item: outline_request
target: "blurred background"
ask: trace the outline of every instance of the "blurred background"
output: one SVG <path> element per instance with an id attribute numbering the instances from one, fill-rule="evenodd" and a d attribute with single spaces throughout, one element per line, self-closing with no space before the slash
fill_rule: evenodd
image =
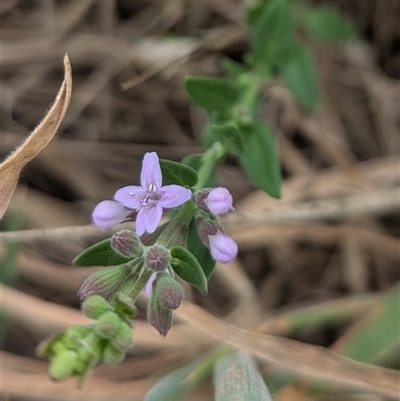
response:
<path id="1" fill-rule="evenodd" d="M 2 231 L 44 229 L 35 235 L 16 237 L 14 242 L 1 242 L 1 281 L 13 290 L 3 292 L 1 325 L 3 400 L 141 400 L 155 381 L 153 375 L 181 366 L 217 344 L 178 318 L 165 341 L 144 320 L 137 323 L 137 344 L 128 359 L 118 368 L 99 367 L 80 391 L 73 381 L 54 385 L 46 375 L 47 364 L 34 356 L 37 343 L 54 330 L 81 321 L 76 291 L 93 269 L 77 270 L 70 262 L 83 249 L 106 235 L 90 226 L 90 213 L 99 201 L 111 198 L 118 187 L 137 183 L 143 154 L 155 150 L 160 157 L 178 161 L 189 154 L 202 152 L 201 137 L 207 114 L 190 102 L 182 84 L 187 75 L 224 77 L 220 61 L 226 57 L 240 63 L 249 46 L 245 9 L 255 2 L 243 0 L 35 0 L 0 0 L 1 45 L 1 160 L 16 148 L 45 115 L 63 80 L 63 54 L 69 54 L 74 78 L 71 104 L 57 137 L 23 171 L 20 182 L 2 223 Z M 359 33 L 359 38 L 336 46 L 310 42 L 316 56 L 321 100 L 315 113 L 306 113 L 277 78 L 263 88 L 263 105 L 259 115 L 273 127 L 279 146 L 284 179 L 282 200 L 275 200 L 253 186 L 232 156 L 218 167 L 218 184 L 232 191 L 237 212 L 223 219 L 227 233 L 237 241 L 240 251 L 236 262 L 216 268 L 207 297 L 188 287 L 186 298 L 215 315 L 238 326 L 249 328 L 266 321 L 266 332 L 325 347 L 366 362 L 399 369 L 400 363 L 398 348 L 398 292 L 400 248 L 399 173 L 400 129 L 400 6 L 399 0 L 321 0 L 308 3 L 333 6 L 352 21 Z M 309 383 L 300 376 L 294 379 L 273 365 L 259 360 L 259 368 L 276 400 L 310 400 Z M 382 396 L 350 395 L 333 386 L 318 400 L 385 400 Z M 211 385 L 206 384 L 188 399 L 213 400 Z M 305 313 L 300 319 L 289 320 L 299 310 Z"/>

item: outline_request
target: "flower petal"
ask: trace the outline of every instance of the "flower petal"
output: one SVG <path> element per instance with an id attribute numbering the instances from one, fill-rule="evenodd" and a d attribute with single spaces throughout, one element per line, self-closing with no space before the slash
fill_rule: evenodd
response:
<path id="1" fill-rule="evenodd" d="M 173 208 L 181 205 L 190 199 L 191 199 L 192 194 L 190 190 L 184 187 L 177 185 L 168 185 L 162 187 L 159 191 L 161 198 L 158 203 L 158 204 L 164 208 Z"/>
<path id="2" fill-rule="evenodd" d="M 121 203 L 126 207 L 132 209 L 137 209 L 141 207 L 141 202 L 144 196 L 145 191 L 142 187 L 138 186 L 127 186 L 122 188 L 121 188 L 115 193 L 114 198 L 117 201 Z"/>
<path id="3" fill-rule="evenodd" d="M 221 233 L 217 233 L 219 234 L 209 236 L 210 250 L 213 258 L 217 261 L 221 263 L 227 263 L 231 261 L 236 257 L 238 249 L 237 245 L 233 239 Z"/>
<path id="4" fill-rule="evenodd" d="M 151 296 L 152 291 L 153 283 L 157 276 L 157 273 L 154 272 L 150 277 L 145 287 L 144 295 L 148 298 L 152 297 Z"/>
<path id="5" fill-rule="evenodd" d="M 162 207 L 158 205 L 150 208 L 143 207 L 139 209 L 136 219 L 136 231 L 137 235 L 141 236 L 145 231 L 151 233 L 155 231 L 161 219 L 162 215 Z"/>
<path id="6" fill-rule="evenodd" d="M 144 157 L 141 173 L 141 184 L 143 188 L 147 190 L 151 189 L 151 185 L 155 185 L 157 190 L 161 188 L 162 184 L 162 176 L 161 169 L 158 156 L 156 152 L 147 152 Z"/>
<path id="7" fill-rule="evenodd" d="M 98 226 L 104 228 L 109 228 L 121 222 L 126 218 L 130 211 L 125 208 L 121 203 L 115 201 L 107 200 L 103 201 L 97 205 L 93 212 L 92 217 L 93 222 Z"/>

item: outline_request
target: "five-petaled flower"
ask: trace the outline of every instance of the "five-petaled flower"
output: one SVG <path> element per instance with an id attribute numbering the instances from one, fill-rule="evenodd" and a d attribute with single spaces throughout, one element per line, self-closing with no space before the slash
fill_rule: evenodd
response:
<path id="1" fill-rule="evenodd" d="M 191 199 L 191 191 L 187 188 L 177 185 L 170 185 L 162 186 L 162 175 L 158 156 L 155 152 L 145 153 L 141 174 L 141 186 L 127 186 L 120 189 L 116 192 L 114 197 L 115 201 L 105 201 L 100 203 L 93 212 L 93 219 L 94 223 L 102 227 L 110 227 L 122 221 L 134 210 L 137 212 L 136 223 L 136 233 L 140 236 L 146 232 L 151 233 L 155 231 L 161 219 L 164 208 L 169 209 L 176 208 Z"/>

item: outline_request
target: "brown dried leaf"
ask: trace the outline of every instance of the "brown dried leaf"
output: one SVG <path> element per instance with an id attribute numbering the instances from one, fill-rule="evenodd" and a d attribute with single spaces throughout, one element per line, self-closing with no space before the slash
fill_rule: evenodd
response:
<path id="1" fill-rule="evenodd" d="M 64 55 L 64 67 L 65 69 L 64 80 L 54 103 L 50 110 L 41 122 L 16 151 L 11 154 L 0 166 L 0 219 L 4 215 L 12 195 L 16 187 L 22 168 L 42 150 L 46 147 L 56 133 L 66 113 L 70 101 L 72 88 L 72 71 L 68 56 Z"/>
<path id="2" fill-rule="evenodd" d="M 325 380 L 331 383 L 372 391 L 376 393 L 394 397 L 398 397 L 398 385 L 400 377 L 398 372 L 372 365 L 360 363 L 342 356 L 324 348 L 281 337 L 256 333 L 236 327 L 215 317 L 193 304 L 186 302 L 175 312 L 182 319 L 202 330 L 239 349 L 247 351 L 257 357 L 278 365 L 307 377 L 319 380 Z"/>

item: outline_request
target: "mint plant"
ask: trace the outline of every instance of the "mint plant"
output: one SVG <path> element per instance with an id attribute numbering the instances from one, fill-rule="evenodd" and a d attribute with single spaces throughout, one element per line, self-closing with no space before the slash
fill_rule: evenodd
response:
<path id="1" fill-rule="evenodd" d="M 204 153 L 187 156 L 181 163 L 160 159 L 154 151 L 144 155 L 139 185 L 130 185 L 119 189 L 112 200 L 104 200 L 95 207 L 92 217 L 94 224 L 102 228 L 110 228 L 122 222 L 135 222 L 135 231 L 128 229 L 118 231 L 109 238 L 91 246 L 75 258 L 74 263 L 76 267 L 103 266 L 108 268 L 93 274 L 84 281 L 78 293 L 82 303 L 82 312 L 94 322 L 89 325 L 72 327 L 52 336 L 39 346 L 39 355 L 50 360 L 49 373 L 54 380 L 63 380 L 75 375 L 81 383 L 93 368 L 101 363 L 116 365 L 122 362 L 134 341 L 132 322 L 137 315 L 136 302 L 142 291 L 148 296 L 147 320 L 162 336 L 166 336 L 172 326 L 173 312 L 184 300 L 184 290 L 177 277 L 195 287 L 203 294 L 207 294 L 208 284 L 216 262 L 228 263 L 236 257 L 239 248 L 233 239 L 226 235 L 216 216 L 234 211 L 232 196 L 227 188 L 217 187 L 216 165 L 228 155 L 236 157 L 251 181 L 274 198 L 281 197 L 281 173 L 277 146 L 273 131 L 269 124 L 259 118 L 259 112 L 262 105 L 262 88 L 277 77 L 291 92 L 305 112 L 313 112 L 318 104 L 318 79 L 313 53 L 305 43 L 304 36 L 330 43 L 351 38 L 354 34 L 352 27 L 337 13 L 325 8 L 315 9 L 298 2 L 286 0 L 263 0 L 247 11 L 250 40 L 250 50 L 244 55 L 242 64 L 226 59 L 222 65 L 227 78 L 188 77 L 184 83 L 187 94 L 194 104 L 205 109 L 209 114 L 203 137 Z M 228 350 L 216 353 L 203 362 L 209 371 L 221 356 L 215 372 L 216 379 L 224 374 L 226 362 L 238 364 L 246 378 L 249 374 L 264 398 L 269 393 L 251 362 L 244 357 L 235 355 L 223 359 Z M 165 394 L 158 391 L 149 392 L 148 401 L 161 400 Z M 168 213 L 169 220 L 160 226 L 163 213 Z M 181 383 L 174 382 L 173 393 L 182 388 Z M 190 369 L 182 368 L 184 373 L 196 367 L 196 363 Z M 182 379 L 182 373 L 173 376 Z M 246 389 L 249 394 L 255 389 Z"/>
<path id="2" fill-rule="evenodd" d="M 223 227 L 216 219 L 216 214 L 222 214 L 233 210 L 231 193 L 225 188 L 198 188 L 199 175 L 191 168 L 179 163 L 160 160 L 155 152 L 145 153 L 140 179 L 141 186 L 126 186 L 116 192 L 113 200 L 102 201 L 93 211 L 93 222 L 100 227 L 109 228 L 123 221 L 136 221 L 136 231 L 125 229 L 117 232 L 110 238 L 93 245 L 76 257 L 74 263 L 77 267 L 98 266 L 107 266 L 111 268 L 94 273 L 85 280 L 78 293 L 82 302 L 82 312 L 89 318 L 94 320 L 93 325 L 73 327 L 58 334 L 43 342 L 39 348 L 39 354 L 50 359 L 50 376 L 56 380 L 63 380 L 71 376 L 78 376 L 82 382 L 92 368 L 102 362 L 111 365 L 119 364 L 133 344 L 132 320 L 136 315 L 135 301 L 143 290 L 148 295 L 147 320 L 161 335 L 166 336 L 172 325 L 173 310 L 178 308 L 184 298 L 184 289 L 176 279 L 176 275 L 199 289 L 203 294 L 207 294 L 207 283 L 216 262 L 227 263 L 234 259 L 238 250 L 236 243 L 224 233 Z M 191 252 L 189 244 L 189 225 L 196 236 L 194 241 L 202 247 L 201 251 L 206 261 L 203 269 L 202 258 Z M 164 210 L 170 211 L 172 218 L 163 225 L 159 225 Z"/>

